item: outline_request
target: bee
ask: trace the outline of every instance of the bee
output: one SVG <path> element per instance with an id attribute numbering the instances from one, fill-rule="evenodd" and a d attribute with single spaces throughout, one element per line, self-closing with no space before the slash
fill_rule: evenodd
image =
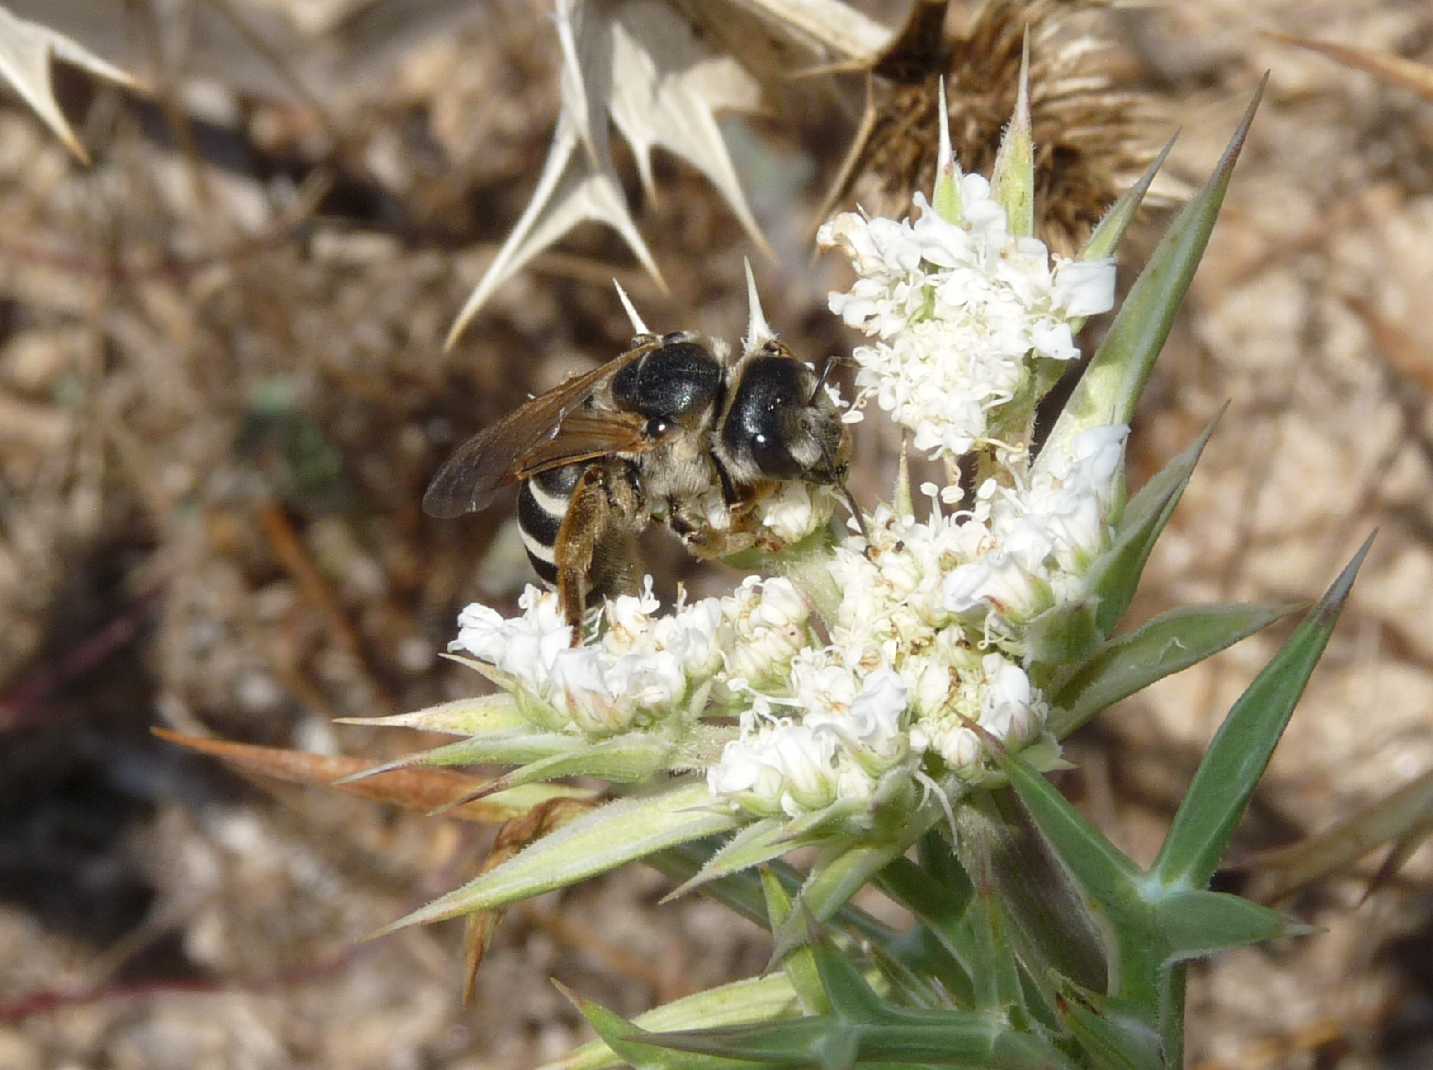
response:
<path id="1" fill-rule="evenodd" d="M 631 347 L 611 361 L 535 397 L 461 445 L 438 471 L 422 499 L 427 514 L 444 519 L 487 508 L 503 487 L 518 483 L 517 520 L 529 559 L 537 575 L 558 593 L 561 608 L 577 645 L 588 598 L 636 590 L 637 536 L 652 523 L 664 524 L 699 558 L 721 557 L 762 543 L 757 505 L 789 480 L 838 487 L 860 522 L 846 486 L 852 440 L 839 408 L 824 388 L 832 362 L 818 375 L 778 340 L 765 321 L 748 264 L 749 326 L 741 354 L 729 361 L 725 346 L 688 331 L 656 335 L 646 327 L 619 286 L 618 293 L 636 331 Z"/>

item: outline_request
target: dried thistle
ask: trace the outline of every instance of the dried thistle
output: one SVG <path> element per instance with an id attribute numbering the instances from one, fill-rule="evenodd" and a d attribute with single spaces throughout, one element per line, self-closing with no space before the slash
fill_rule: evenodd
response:
<path id="1" fill-rule="evenodd" d="M 1028 38 L 1030 110 L 1035 151 L 1036 232 L 1055 251 L 1067 255 L 1080 248 L 1111 204 L 1148 167 L 1165 135 L 1150 97 L 1139 90 L 1127 64 L 1121 64 L 1109 26 L 1111 0 L 991 0 L 980 7 L 962 33 L 948 32 L 947 0 L 919 0 L 891 44 L 859 67 L 870 74 L 866 112 L 855 139 L 829 193 L 822 218 L 853 197 L 874 214 L 898 214 L 910 189 L 931 188 L 935 177 L 939 122 L 938 83 L 945 76 L 952 147 L 967 169 L 988 172 L 993 166 L 1004 124 L 1014 110 L 1024 41 Z M 1163 176 L 1146 203 L 1156 206 L 1178 199 L 1179 187 Z"/>
<path id="2" fill-rule="evenodd" d="M 81 162 L 89 163 L 88 154 L 71 127 L 54 94 L 51 65 L 55 57 L 118 85 L 137 90 L 144 89 L 143 83 L 128 72 L 112 64 L 77 41 L 42 24 L 22 19 L 0 4 L 0 81 L 10 85 Z"/>
<path id="3" fill-rule="evenodd" d="M 563 56 L 562 109 L 547 160 L 528 207 L 468 299 L 448 335 L 452 346 L 494 290 L 536 255 L 582 222 L 595 221 L 615 229 L 646 271 L 665 289 L 665 282 L 630 210 L 610 150 L 610 127 L 615 127 L 634 153 L 638 175 L 649 196 L 656 195 L 650 155 L 657 147 L 673 153 L 701 172 L 718 191 L 754 244 L 764 249 L 766 242 L 747 199 L 716 117 L 721 112 L 760 112 L 766 90 L 796 66 L 873 51 L 884 29 L 839 0 L 701 0 L 557 0 L 555 22 Z"/>

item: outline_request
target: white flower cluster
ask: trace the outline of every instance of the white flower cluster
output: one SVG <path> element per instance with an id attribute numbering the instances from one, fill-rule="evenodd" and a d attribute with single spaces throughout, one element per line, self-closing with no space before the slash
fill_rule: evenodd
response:
<path id="1" fill-rule="evenodd" d="M 1082 596 L 1085 573 L 1095 557 L 1109 544 L 1108 520 L 1122 467 L 1128 426 L 1114 425 L 1087 429 L 1076 436 L 1068 453 L 1041 457 L 1022 488 L 1013 490 L 989 480 L 980 488 L 970 520 L 961 526 L 964 545 L 961 562 L 944 577 L 941 590 L 944 608 L 956 614 L 991 614 L 1005 632 L 1055 605 L 1072 603 Z"/>
<path id="2" fill-rule="evenodd" d="M 662 615 L 648 579 L 642 594 L 608 600 L 600 636 L 575 649 L 554 595 L 529 588 L 520 602 L 522 614 L 510 620 L 479 604 L 463 610 L 456 648 L 465 650 L 515 678 L 522 692 L 586 736 L 602 737 L 680 715 L 692 720 L 711 708 L 741 708 L 740 733 L 706 771 L 711 794 L 756 816 L 805 817 L 841 803 L 857 813 L 917 779 L 923 754 L 935 755 L 960 779 L 974 784 L 988 775 L 987 740 L 973 726 L 1016 751 L 1042 739 L 1050 706 L 1017 661 L 991 647 L 990 629 L 971 627 L 970 612 L 983 608 L 1003 616 L 1009 628 L 993 639 L 1018 642 L 1018 623 L 1068 589 L 1106 540 L 1105 520 L 1123 450 L 1125 428 L 1099 428 L 1077 437 L 1069 456 L 1035 468 L 1024 492 L 985 488 L 973 509 L 944 515 L 936 505 L 924 522 L 880 506 L 870 519 L 871 545 L 863 551 L 854 540 L 836 550 L 829 567 L 841 595 L 828 646 L 813 646 L 808 603 L 789 580 L 749 577 L 728 597 L 698 601 Z"/>
<path id="3" fill-rule="evenodd" d="M 481 604 L 468 605 L 459 616 L 459 636 L 449 649 L 468 652 L 514 678 L 527 698 L 541 703 L 587 735 L 607 735 L 659 719 L 681 704 L 697 686 L 711 678 L 723 665 L 719 634 L 723 618 L 720 599 L 707 599 L 676 607 L 671 614 L 656 616 L 659 606 L 648 577 L 641 595 L 612 598 L 604 606 L 605 625 L 599 640 L 573 647 L 570 627 L 563 620 L 556 594 L 528 586 L 519 601 L 522 614 L 510 619 Z"/>
<path id="4" fill-rule="evenodd" d="M 951 770 L 965 780 L 980 780 L 985 774 L 986 744 L 971 726 L 972 721 L 1010 750 L 1018 750 L 1036 741 L 1042 734 L 1049 715 L 1049 705 L 1021 667 L 999 653 L 980 654 L 966 648 L 963 667 L 948 672 L 951 682 L 945 701 L 925 714 L 911 730 L 911 747 L 938 753 Z"/>
<path id="5" fill-rule="evenodd" d="M 760 816 L 800 816 L 819 812 L 839 802 L 863 804 L 874 797 L 885 773 L 910 762 L 910 740 L 902 725 L 908 705 L 907 688 L 899 675 L 885 668 L 865 675 L 842 662 L 833 649 L 801 651 L 791 669 L 791 695 L 781 698 L 757 694 L 752 706 L 741 715 L 741 736 L 726 745 L 718 762 L 707 770 L 707 783 L 713 795 Z M 776 716 L 772 708 L 787 704 L 797 710 L 797 718 Z"/>
<path id="6" fill-rule="evenodd" d="M 872 540 L 867 554 L 850 545 L 840 548 L 832 568 L 844 593 L 831 636 L 852 661 L 893 666 L 908 690 L 911 726 L 908 745 L 912 752 L 932 751 L 963 780 L 979 780 L 986 768 L 984 745 L 967 721 L 976 722 L 1000 743 L 1017 750 L 1041 736 L 1048 716 L 1048 704 L 1015 661 L 991 650 L 980 630 L 965 628 L 946 600 L 944 589 L 950 577 L 975 553 L 987 530 L 966 512 L 947 516 L 936 511 L 925 521 L 899 516 L 882 506 L 870 520 Z"/>
<path id="7" fill-rule="evenodd" d="M 1084 574 L 1109 541 L 1108 517 L 1118 482 L 1128 428 L 1110 425 L 1081 432 L 1066 454 L 1043 456 L 1017 489 L 986 481 L 972 508 L 944 514 L 935 491 L 928 519 L 902 516 L 882 504 L 869 519 L 870 544 L 854 540 L 837 549 L 830 568 L 842 596 L 832 627 L 832 640 L 849 665 L 892 667 L 906 687 L 913 721 L 908 749 L 938 753 L 956 774 L 977 780 L 985 768 L 985 750 L 970 721 L 1015 750 L 1040 738 L 1049 714 L 1048 702 L 1009 654 L 1020 652 L 1022 626 L 1048 609 L 1080 599 Z M 795 688 L 803 661 L 799 655 L 792 669 Z"/>
<path id="8" fill-rule="evenodd" d="M 836 804 L 873 805 L 885 783 L 914 781 L 923 754 L 938 755 L 947 770 L 969 783 L 989 775 L 985 734 L 1016 751 L 1042 739 L 1050 707 L 1018 662 L 1023 625 L 1051 607 L 1081 597 L 1081 577 L 1109 539 L 1108 517 L 1118 484 L 1127 427 L 1084 430 L 1065 453 L 1044 455 L 1013 489 L 988 480 L 971 508 L 945 513 L 937 503 L 956 499 L 931 488 L 932 510 L 924 521 L 881 505 L 869 519 L 870 544 L 853 539 L 835 549 L 827 567 L 840 594 L 826 646 L 814 646 L 809 604 L 789 579 L 748 577 L 730 596 L 678 605 L 663 615 L 648 579 L 641 594 L 607 600 L 599 635 L 575 648 L 554 595 L 527 588 L 517 617 L 508 619 L 479 604 L 464 609 L 454 645 L 513 677 L 526 701 L 554 714 L 557 726 L 598 738 L 680 717 L 689 722 L 710 711 L 741 710 L 741 730 L 706 773 L 712 795 L 760 816 L 805 816 Z"/>
<path id="9" fill-rule="evenodd" d="M 1065 361 L 1078 359 L 1071 321 L 1109 310 L 1113 306 L 1115 273 L 1113 260 L 1076 261 L 1057 257 L 1053 268 L 1047 247 L 1036 238 L 1011 236 L 1005 210 L 993 197 L 989 182 L 978 174 L 960 177 L 961 222 L 944 220 L 918 192 L 912 200 L 920 216 L 900 221 L 843 213 L 820 227 L 818 243 L 847 253 L 859 278 L 848 292 L 831 294 L 830 310 L 877 341 L 856 349 L 858 402 L 874 395 L 880 407 L 914 434 L 914 447 L 934 457 L 958 458 L 986 439 L 992 411 L 1012 400 L 1028 382 L 1031 355 Z"/>
<path id="10" fill-rule="evenodd" d="M 699 715 L 711 692 L 708 683 L 765 679 L 780 674 L 807 640 L 808 606 L 789 580 L 748 578 L 731 596 L 678 604 L 663 615 L 648 576 L 640 593 L 606 600 L 599 637 L 580 646 L 572 646 L 571 628 L 563 620 L 556 594 L 528 586 L 519 600 L 520 615 L 509 619 L 481 604 L 468 605 L 459 616 L 459 635 L 449 649 L 467 652 L 513 678 L 525 699 L 555 714 L 559 727 L 570 727 L 590 736 L 604 736 L 651 724 L 679 712 Z"/>

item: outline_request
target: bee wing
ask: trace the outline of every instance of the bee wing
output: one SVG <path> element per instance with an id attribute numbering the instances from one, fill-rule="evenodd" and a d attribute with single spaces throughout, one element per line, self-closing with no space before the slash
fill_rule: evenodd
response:
<path id="1" fill-rule="evenodd" d="M 525 479 L 549 469 L 624 452 L 630 453 L 643 452 L 652 445 L 643 435 L 645 420 L 633 413 L 577 410 L 565 418 L 552 438 L 537 444 L 519 459 L 515 475 L 520 479 Z"/>
<path id="2" fill-rule="evenodd" d="M 470 438 L 442 465 L 425 492 L 422 509 L 430 515 L 445 519 L 485 508 L 502 488 L 545 468 L 572 461 L 549 462 L 529 472 L 525 459 L 540 450 L 539 456 L 563 456 L 567 447 L 557 448 L 563 425 L 600 386 L 626 366 L 661 344 L 655 340 L 630 349 L 602 366 L 575 377 L 530 400 L 504 418 Z"/>

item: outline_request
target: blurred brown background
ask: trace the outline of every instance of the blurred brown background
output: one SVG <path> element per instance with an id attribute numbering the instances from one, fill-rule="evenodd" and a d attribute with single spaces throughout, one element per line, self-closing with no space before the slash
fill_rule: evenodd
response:
<path id="1" fill-rule="evenodd" d="M 465 601 L 510 602 L 528 575 L 505 511 L 440 523 L 419 514 L 423 484 L 452 445 L 526 396 L 622 349 L 630 332 L 609 287 L 615 273 L 657 330 L 692 326 L 735 339 L 745 322 L 740 260 L 753 250 L 724 203 L 692 169 L 659 154 L 655 203 L 619 151 L 637 219 L 671 287 L 662 295 L 610 232 L 586 225 L 499 290 L 452 353 L 441 348 L 448 326 L 530 195 L 558 109 L 557 50 L 546 0 L 40 0 L 14 4 L 154 80 L 149 100 L 60 71 L 61 95 L 96 163 L 82 168 L 11 95 L 0 101 L 0 951 L 0 1067 L 519 1067 L 556 1057 L 586 1034 L 547 976 L 627 1012 L 762 968 L 763 935 L 700 898 L 656 908 L 665 882 L 636 869 L 512 911 L 482 972 L 475 1006 L 460 1005 L 460 930 L 449 925 L 355 946 L 358 937 L 465 878 L 486 834 L 325 793 L 254 785 L 150 737 L 150 725 L 322 752 L 393 755 L 417 741 L 332 725 L 333 718 L 397 712 L 463 693 L 473 680 L 437 658 Z M 1212 1 L 1092 11 L 1119 54 L 1119 76 L 1167 130 L 1183 128 L 1170 177 L 1199 182 L 1265 68 L 1274 77 L 1206 260 L 1146 399 L 1131 449 L 1139 479 L 1183 447 L 1226 399 L 1233 403 L 1151 568 L 1133 619 L 1196 599 L 1296 600 L 1315 595 L 1373 525 L 1383 535 L 1236 844 L 1240 854 L 1295 841 L 1433 770 L 1433 514 L 1429 404 L 1433 367 L 1433 92 L 1269 36 L 1292 33 L 1433 66 L 1433 9 L 1424 0 Z M 1196 968 L 1191 986 L 1191 1062 L 1208 1067 L 1415 1067 L 1433 1064 L 1433 852 L 1422 852 L 1359 906 L 1377 856 L 1286 901 L 1320 933 Z M 723 128 L 776 260 L 756 260 L 769 318 L 799 350 L 817 357 L 853 344 L 823 306 L 840 266 L 808 259 L 815 214 L 855 128 L 860 78 L 807 87 L 799 113 L 732 118 Z M 1080 768 L 1064 783 L 1124 846 L 1148 858 L 1217 720 L 1282 637 L 1276 629 L 1112 712 L 1068 745 Z M 718 589 L 731 577 L 691 563 L 659 536 L 649 553 L 660 582 Z M 869 503 L 890 486 L 890 444 L 861 424 L 859 496 Z M 1157 233 L 1157 214 L 1127 244 L 1126 283 Z M 894 22 L 903 4 L 865 6 Z"/>

